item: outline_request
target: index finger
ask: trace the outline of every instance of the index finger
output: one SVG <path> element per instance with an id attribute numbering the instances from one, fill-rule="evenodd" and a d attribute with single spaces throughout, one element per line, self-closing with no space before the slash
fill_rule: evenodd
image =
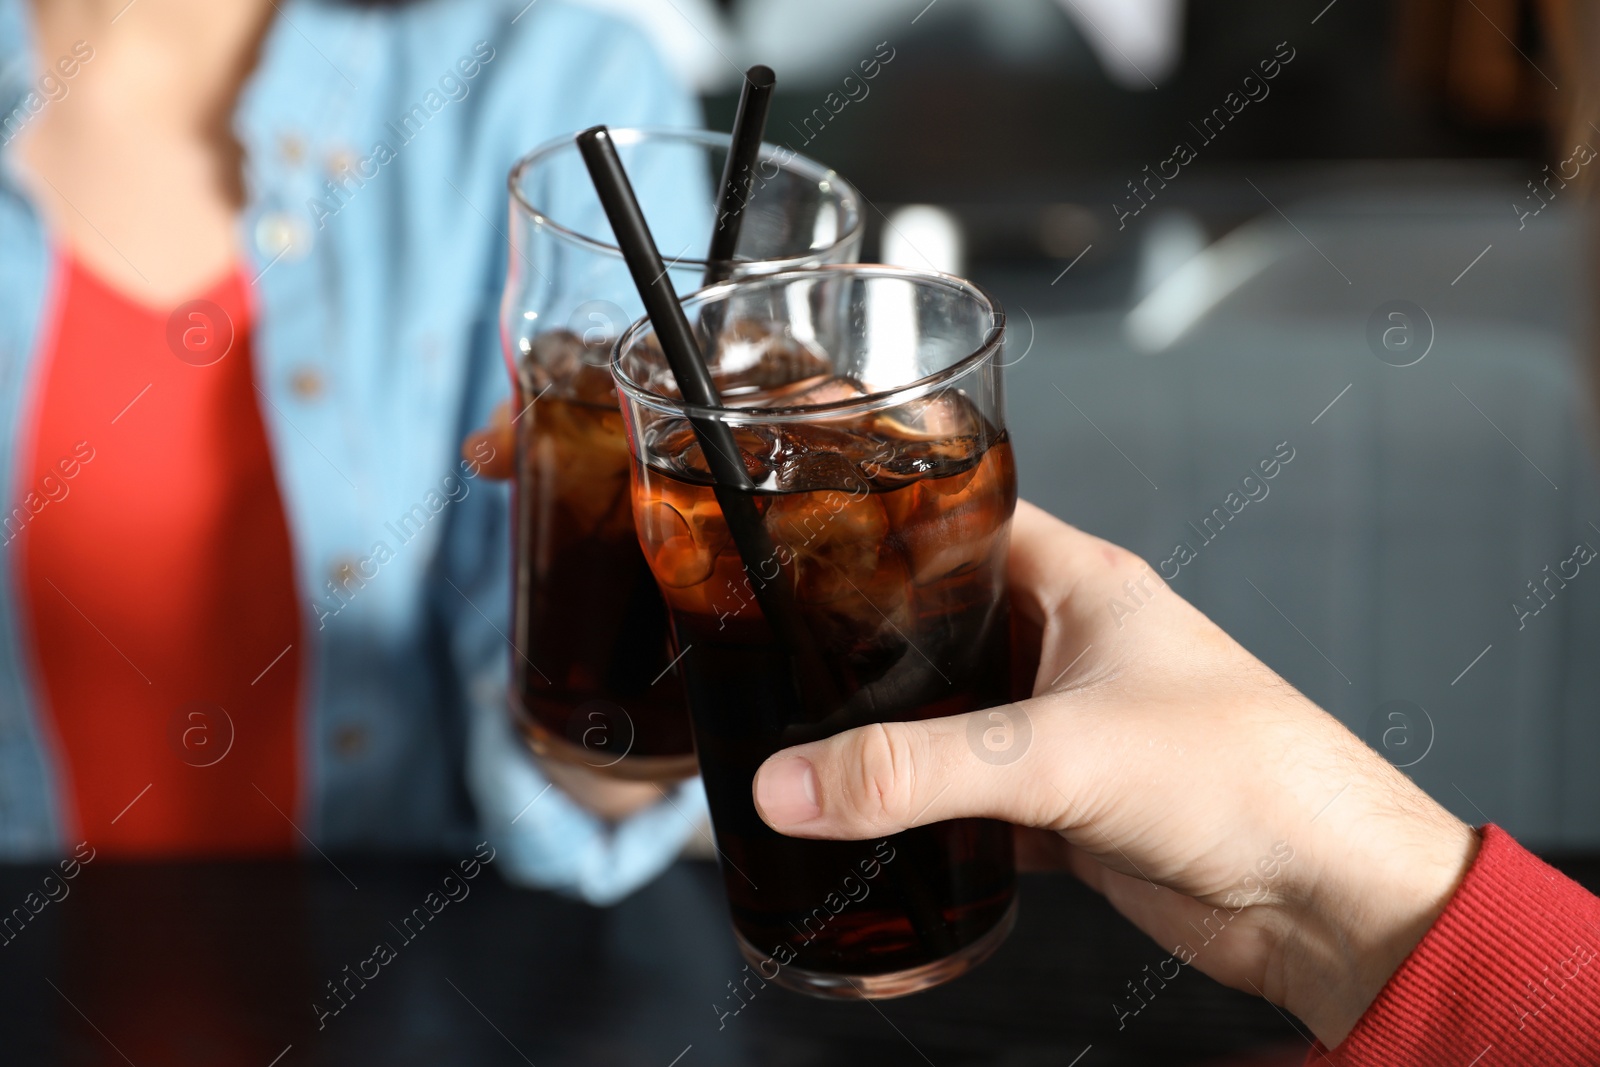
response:
<path id="1" fill-rule="evenodd" d="M 1115 590 L 1131 573 L 1150 570 L 1138 556 L 1110 542 L 1080 530 L 1026 501 L 1019 499 L 1013 521 L 1008 569 L 1008 580 L 1014 608 L 1034 624 L 1041 625 L 1060 607 L 1078 602 L 1103 600 L 1107 590 Z"/>

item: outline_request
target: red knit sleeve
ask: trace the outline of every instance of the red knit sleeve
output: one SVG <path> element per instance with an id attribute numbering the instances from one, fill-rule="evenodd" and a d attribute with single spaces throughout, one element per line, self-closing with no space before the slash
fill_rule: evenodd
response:
<path id="1" fill-rule="evenodd" d="M 1332 1051 L 1316 1044 L 1306 1063 L 1338 1067 L 1498 1067 L 1523 1064 L 1545 1067 L 1594 1067 L 1600 1057 L 1600 900 L 1522 848 L 1505 831 L 1491 825 L 1483 829 L 1480 853 L 1438 920 L 1385 986 L 1347 1039 Z"/>

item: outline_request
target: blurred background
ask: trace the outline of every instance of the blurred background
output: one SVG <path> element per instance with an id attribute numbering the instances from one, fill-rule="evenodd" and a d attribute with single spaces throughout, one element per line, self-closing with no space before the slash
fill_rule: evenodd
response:
<path id="1" fill-rule="evenodd" d="M 1565 0 L 887 0 L 603 0 L 647 25 L 703 96 L 713 126 L 731 123 L 740 68 L 765 61 L 781 78 L 769 139 L 833 165 L 870 201 L 867 257 L 962 272 L 994 291 L 1009 311 L 1010 409 L 1025 495 L 1076 524 L 1132 548 L 1257 655 L 1366 738 L 1465 820 L 1498 822 L 1545 851 L 1600 846 L 1600 573 L 1583 563 L 1600 545 L 1586 339 L 1591 293 L 1583 199 L 1600 133 L 1589 121 L 1578 8 Z M 1288 454 L 1271 480 L 1240 488 L 1243 477 Z M 1136 601 L 1106 609 L 1137 626 Z"/>

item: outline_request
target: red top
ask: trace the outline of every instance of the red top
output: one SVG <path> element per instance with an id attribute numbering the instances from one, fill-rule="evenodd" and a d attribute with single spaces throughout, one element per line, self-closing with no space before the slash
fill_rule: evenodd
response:
<path id="1" fill-rule="evenodd" d="M 1318 1044 L 1305 1062 L 1343 1067 L 1503 1067 L 1509 1065 L 1588 1067 L 1600 1063 L 1600 900 L 1526 851 L 1501 829 L 1487 825 L 1478 856 L 1443 913 L 1391 979 L 1345 1041 L 1331 1052 Z"/>
<path id="2" fill-rule="evenodd" d="M 53 320 L 46 332 L 19 480 L 19 502 L 30 516 L 20 532 L 10 530 L 46 732 L 55 742 L 62 806 L 71 835 L 112 856 L 287 853 L 295 843 L 299 788 L 297 711 L 301 661 L 290 541 L 252 380 L 248 286 L 237 270 L 177 310 L 149 308 L 121 295 L 69 258 L 58 270 Z"/>

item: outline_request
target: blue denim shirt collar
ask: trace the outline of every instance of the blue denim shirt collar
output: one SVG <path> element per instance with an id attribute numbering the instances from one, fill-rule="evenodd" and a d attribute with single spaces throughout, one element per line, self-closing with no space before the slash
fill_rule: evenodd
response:
<path id="1" fill-rule="evenodd" d="M 0 0 L 0 121 L 15 112 L 33 86 L 37 75 L 37 67 L 31 45 L 33 34 L 31 15 L 26 0 Z"/>
<path id="2" fill-rule="evenodd" d="M 289 138 L 303 141 L 302 161 L 328 144 L 304 143 L 313 135 L 333 142 L 346 134 L 353 119 L 358 89 L 372 74 L 372 66 L 383 43 L 375 14 L 351 7 L 339 7 L 310 0 L 284 0 L 264 41 L 257 70 L 243 87 L 233 119 L 234 134 L 245 151 L 246 198 L 254 203 L 289 178 L 284 142 Z"/>

